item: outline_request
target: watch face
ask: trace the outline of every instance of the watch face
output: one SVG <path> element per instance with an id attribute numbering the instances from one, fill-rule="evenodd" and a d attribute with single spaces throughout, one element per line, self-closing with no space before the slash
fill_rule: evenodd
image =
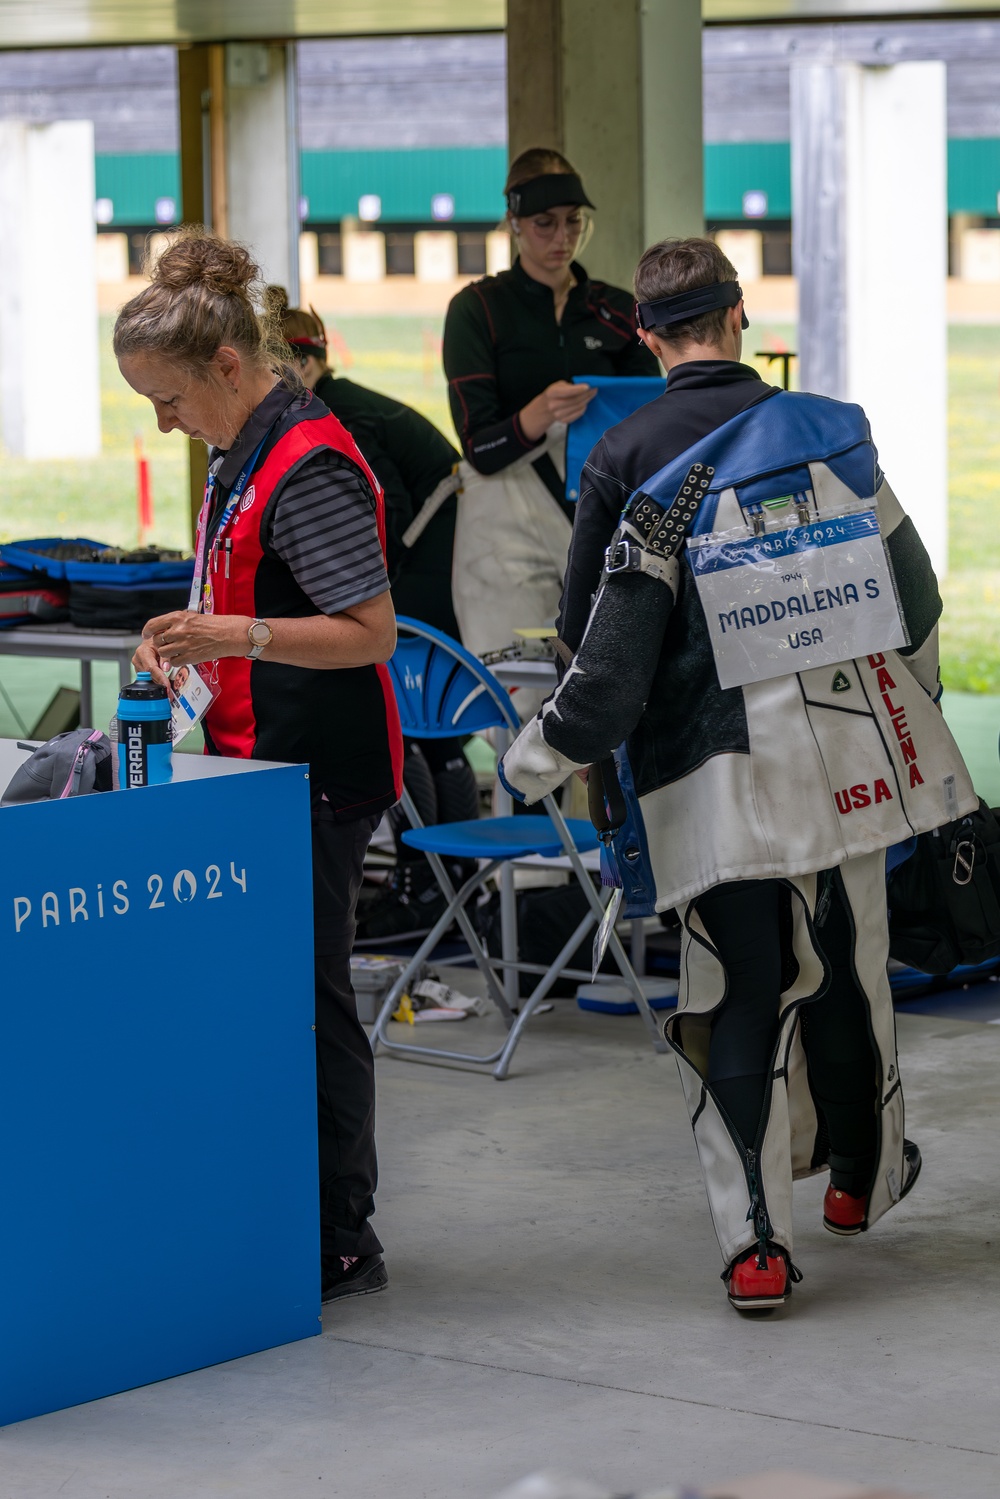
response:
<path id="1" fill-rule="evenodd" d="M 271 638 L 272 634 L 269 626 L 263 622 L 255 622 L 250 628 L 248 632 L 251 640 L 256 645 L 266 645 Z"/>

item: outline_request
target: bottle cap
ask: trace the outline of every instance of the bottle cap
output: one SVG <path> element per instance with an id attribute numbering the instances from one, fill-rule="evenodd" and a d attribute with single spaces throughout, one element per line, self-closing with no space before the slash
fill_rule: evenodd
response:
<path id="1" fill-rule="evenodd" d="M 152 680 L 150 671 L 136 671 L 136 682 L 148 682 Z"/>

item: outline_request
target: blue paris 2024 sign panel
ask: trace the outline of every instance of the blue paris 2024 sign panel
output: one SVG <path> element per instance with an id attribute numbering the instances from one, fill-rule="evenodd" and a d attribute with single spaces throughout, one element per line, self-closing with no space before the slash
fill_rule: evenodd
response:
<path id="1" fill-rule="evenodd" d="M 320 1332 L 311 886 L 308 791 L 303 767 L 276 767 L 123 792 L 0 810 L 0 949 L 3 955 L 0 1061 L 0 1424 L 11 1422 Z"/>

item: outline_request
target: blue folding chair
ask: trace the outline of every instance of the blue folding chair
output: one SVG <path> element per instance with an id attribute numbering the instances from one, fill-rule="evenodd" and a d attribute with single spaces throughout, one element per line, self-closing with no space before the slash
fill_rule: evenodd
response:
<path id="1" fill-rule="evenodd" d="M 407 844 L 424 852 L 447 900 L 446 908 L 419 946 L 385 1000 L 372 1031 L 372 1047 L 415 1060 L 456 1062 L 490 1070 L 499 1081 L 507 1076 L 511 1058 L 526 1025 L 590 929 L 601 920 L 605 910 L 579 855 L 598 846 L 590 822 L 565 819 L 552 796 L 544 798 L 545 815 L 508 815 L 426 827 L 406 790 L 400 800 L 412 827 L 401 835 Z M 398 617 L 399 642 L 390 664 L 404 735 L 422 739 L 452 737 L 496 728 L 506 737 L 518 733 L 520 721 L 508 692 L 479 660 L 443 632 L 406 617 Z M 460 1052 L 389 1039 L 387 1026 L 409 984 L 452 923 L 456 920 L 508 1031 L 503 1043 L 488 1055 Z M 549 967 L 518 961 L 513 863 L 535 855 L 567 858 L 591 908 Z M 464 907 L 473 893 L 500 871 L 502 957 L 490 957 Z M 609 948 L 641 1014 L 657 1051 L 666 1052 L 666 1042 L 616 932 L 612 931 Z M 487 861 L 456 891 L 445 865 L 444 859 Z M 542 975 L 518 1012 L 520 972 Z M 501 791 L 497 801 L 511 811 L 510 794 Z M 497 968 L 503 971 L 504 985 L 497 982 Z"/>

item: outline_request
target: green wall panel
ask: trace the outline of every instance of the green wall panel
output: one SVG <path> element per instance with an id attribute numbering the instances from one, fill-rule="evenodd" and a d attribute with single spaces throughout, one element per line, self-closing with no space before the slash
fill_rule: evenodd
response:
<path id="1" fill-rule="evenodd" d="M 360 196 L 374 193 L 382 200 L 382 222 L 430 222 L 432 196 L 448 192 L 455 198 L 455 222 L 498 222 L 503 213 L 502 185 L 507 165 L 504 148 L 473 148 L 301 153 L 302 190 L 312 223 L 332 222 L 357 214 Z M 708 222 L 743 218 L 743 193 L 756 190 L 767 193 L 767 220 L 791 217 L 790 147 L 787 142 L 709 143 L 705 146 L 705 212 Z M 96 159 L 97 197 L 113 200 L 115 224 L 153 224 L 157 198 L 179 199 L 179 163 L 175 153 L 98 155 Z M 997 216 L 1000 187 L 1000 138 L 955 138 L 948 141 L 948 211 Z"/>
<path id="2" fill-rule="evenodd" d="M 1000 138 L 955 138 L 948 141 L 948 200 L 950 213 L 962 212 L 987 216 L 997 216 L 1000 190 Z"/>
<path id="3" fill-rule="evenodd" d="M 455 221 L 499 221 L 505 209 L 502 191 L 508 157 L 504 148 L 492 148 L 418 149 L 395 151 L 303 152 L 301 160 L 301 192 L 308 201 L 308 218 L 313 222 L 328 222 L 357 215 L 360 196 L 375 193 L 382 201 L 382 221 L 430 221 L 432 196 L 448 192 L 455 198 Z"/>
<path id="4" fill-rule="evenodd" d="M 179 207 L 180 194 L 179 161 L 177 153 L 138 153 L 109 155 L 97 154 L 96 161 L 96 197 L 111 199 L 114 207 L 114 225 L 150 225 L 156 222 L 155 205 L 158 198 L 172 198 Z"/>
<path id="5" fill-rule="evenodd" d="M 743 194 L 749 191 L 762 191 L 767 194 L 767 211 L 764 219 L 788 219 L 791 215 L 790 145 L 786 142 L 709 143 L 704 146 L 704 176 L 705 216 L 709 223 L 722 219 L 741 219 L 743 215 Z"/>

